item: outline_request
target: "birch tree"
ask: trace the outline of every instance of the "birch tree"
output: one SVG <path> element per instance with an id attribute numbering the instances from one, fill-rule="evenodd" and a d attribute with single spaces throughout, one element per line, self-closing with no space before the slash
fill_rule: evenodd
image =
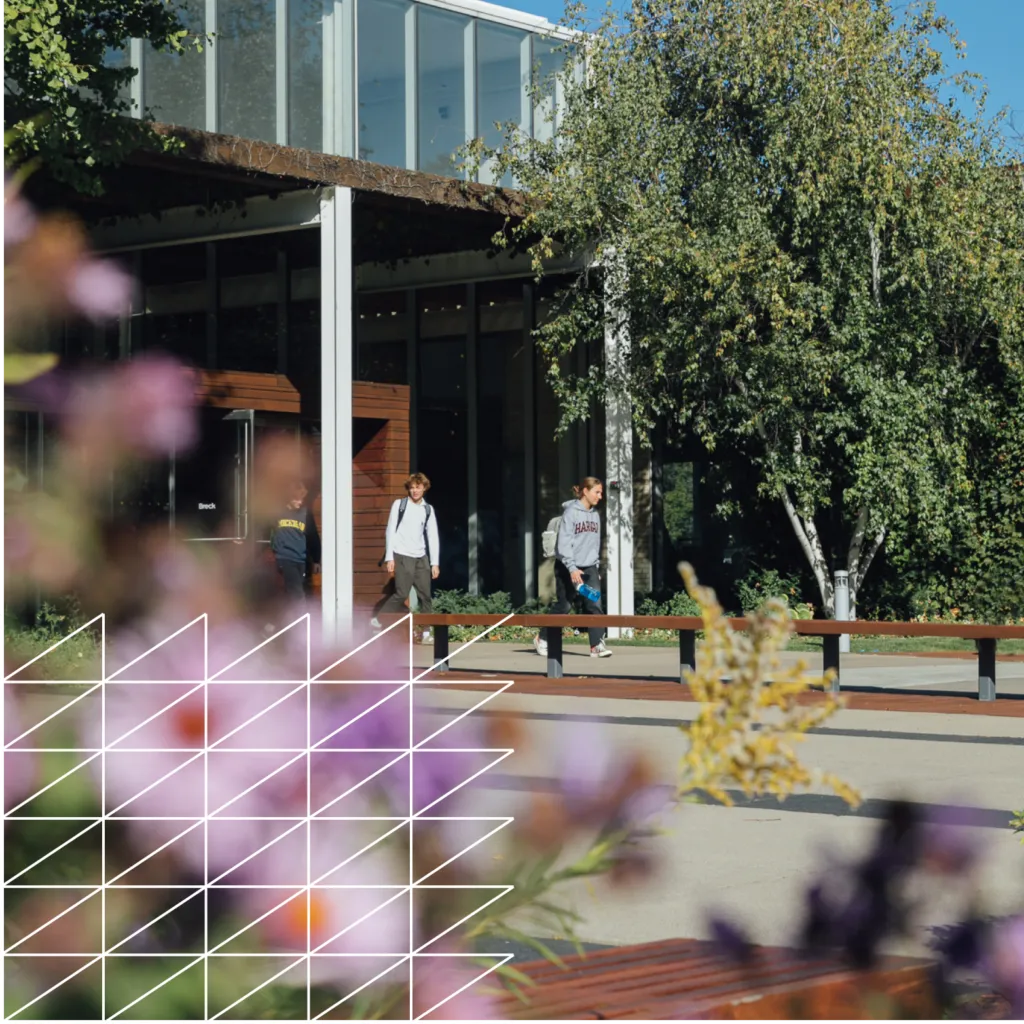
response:
<path id="1" fill-rule="evenodd" d="M 637 432 L 647 441 L 657 423 L 697 435 L 709 451 L 741 451 L 758 477 L 760 494 L 781 503 L 817 583 L 824 611 L 833 614 L 832 571 L 848 569 L 852 603 L 882 545 L 913 527 L 917 545 L 969 528 L 973 449 L 981 436 L 997 430 L 995 408 L 1021 389 L 1024 294 L 1024 185 L 1021 154 L 1004 143 L 998 118 L 987 118 L 979 85 L 969 73 L 950 74 L 936 44 L 944 34 L 961 50 L 954 28 L 931 4 L 906 7 L 875 0 L 638 0 L 629 12 L 574 40 L 574 53 L 586 53 L 586 74 L 565 73 L 556 142 L 535 141 L 510 126 L 502 152 L 473 152 L 499 162 L 535 200 L 531 213 L 512 235 L 532 248 L 536 265 L 556 247 L 594 255 L 538 338 L 567 425 L 609 394 L 628 393 Z M 624 265 L 623 292 L 614 309 L 632 338 L 626 363 L 581 377 L 567 372 L 565 355 L 578 345 L 601 345 L 607 313 L 593 279 L 609 251 Z M 846 537 L 838 547 L 823 542 L 820 521 L 838 508 Z M 959 95 L 961 103 L 942 101 L 940 85 Z"/>

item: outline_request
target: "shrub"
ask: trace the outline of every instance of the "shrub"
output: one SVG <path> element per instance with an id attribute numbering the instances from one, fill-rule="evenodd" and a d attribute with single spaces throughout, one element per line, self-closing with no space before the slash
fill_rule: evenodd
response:
<path id="1" fill-rule="evenodd" d="M 794 619 L 809 619 L 813 617 L 813 607 L 800 600 L 800 578 L 795 575 L 785 575 L 774 569 L 755 569 L 736 585 L 742 611 L 747 614 L 756 612 L 769 600 L 776 599 L 785 601 Z"/>
<path id="2" fill-rule="evenodd" d="M 672 594 L 667 600 L 660 602 L 652 595 L 645 596 L 636 606 L 637 615 L 658 616 L 699 616 L 701 612 L 698 605 L 684 589 Z"/>
<path id="3" fill-rule="evenodd" d="M 5 614 L 4 640 L 6 649 L 14 663 L 25 664 L 63 640 L 82 624 L 74 601 L 69 601 L 67 613 L 51 603 L 44 602 L 37 613 L 33 626 L 26 626 L 9 613 Z M 100 654 L 98 634 L 85 630 L 68 639 L 34 666 L 34 674 L 43 679 L 76 681 L 96 678 L 99 671 Z"/>
<path id="4" fill-rule="evenodd" d="M 461 590 L 439 590 L 433 596 L 433 608 L 437 614 L 509 614 L 514 610 L 511 597 L 508 593 L 500 591 L 487 595 L 473 595 Z"/>

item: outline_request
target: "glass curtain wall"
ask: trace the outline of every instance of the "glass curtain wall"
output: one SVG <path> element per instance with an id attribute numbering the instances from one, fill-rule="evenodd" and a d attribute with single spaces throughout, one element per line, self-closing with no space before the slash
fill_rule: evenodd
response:
<path id="1" fill-rule="evenodd" d="M 523 396 L 527 381 L 527 356 L 524 338 L 523 280 L 484 283 L 477 286 L 478 344 L 478 451 L 477 476 L 479 551 L 479 591 L 485 594 L 503 590 L 511 592 L 516 603 L 524 601 L 524 575 L 521 568 L 523 553 L 523 517 L 526 471 L 526 427 L 527 405 Z"/>
<path id="2" fill-rule="evenodd" d="M 141 73 L 142 106 L 159 121 L 349 156 L 348 142 L 334 136 L 331 126 L 348 122 L 340 113 L 356 110 L 356 156 L 377 163 L 453 176 L 453 157 L 462 144 L 479 134 L 490 147 L 499 145 L 504 134 L 495 125 L 512 122 L 547 139 L 555 127 L 551 119 L 557 99 L 552 75 L 566 57 L 551 40 L 518 28 L 407 0 L 181 0 L 180 13 L 191 39 L 202 39 L 202 51 L 190 46 L 181 55 L 145 48 Z M 544 95 L 531 110 L 527 92 L 532 67 L 546 83 Z M 110 51 L 110 64 L 124 63 L 126 54 Z M 484 167 L 482 179 L 491 182 L 491 168 Z"/>
<path id="3" fill-rule="evenodd" d="M 217 50 L 218 78 L 218 130 L 224 133 L 259 140 L 276 140 L 276 0 L 219 0 L 218 7 L 217 33 L 212 45 Z"/>
<path id="4" fill-rule="evenodd" d="M 356 324 L 356 376 L 358 380 L 378 383 L 409 384 L 408 361 L 409 317 L 406 291 L 394 292 L 365 294 L 358 297 L 358 318 Z"/>
<path id="5" fill-rule="evenodd" d="M 407 167 L 406 136 L 406 26 L 412 5 L 404 0 L 365 0 L 360 5 L 358 15 L 358 158 L 385 165 L 399 167 Z"/>
<path id="6" fill-rule="evenodd" d="M 416 295 L 418 319 L 417 357 L 418 369 L 417 426 L 418 462 L 416 470 L 426 473 L 433 484 L 429 499 L 437 511 L 444 577 L 439 587 L 467 589 L 469 582 L 468 536 L 467 361 L 468 314 L 465 285 L 419 290 Z"/>
<path id="7" fill-rule="evenodd" d="M 420 170 L 441 175 L 453 175 L 455 168 L 452 159 L 457 150 L 468 141 L 466 110 L 466 55 L 473 24 L 469 18 L 422 5 L 418 10 L 417 27 L 418 157 L 417 166 Z"/>
<path id="8" fill-rule="evenodd" d="M 288 130 L 287 137 L 289 145 L 318 151 L 324 149 L 324 0 L 288 0 Z"/>
<path id="9" fill-rule="evenodd" d="M 205 95 L 207 59 L 204 45 L 202 54 L 191 46 L 181 54 L 157 51 L 151 47 L 145 51 L 141 70 L 143 105 L 160 122 L 200 128 L 206 127 L 206 104 Z M 206 31 L 206 0 L 181 0 L 177 9 L 178 17 L 191 36 L 202 36 Z"/>
<path id="10" fill-rule="evenodd" d="M 526 33 L 481 21 L 478 25 L 476 50 L 477 66 L 477 134 L 489 149 L 500 149 L 505 137 L 504 126 L 510 122 L 526 128 L 523 122 L 525 86 L 528 78 L 524 71 L 525 57 L 530 56 L 529 40 Z M 506 175 L 496 183 L 492 168 L 493 160 L 487 160 L 480 170 L 480 180 L 487 184 L 499 184 L 511 188 L 511 175 Z"/>

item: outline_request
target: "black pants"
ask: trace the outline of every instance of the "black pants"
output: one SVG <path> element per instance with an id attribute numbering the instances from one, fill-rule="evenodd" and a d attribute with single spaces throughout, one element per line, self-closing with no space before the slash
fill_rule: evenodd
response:
<path id="1" fill-rule="evenodd" d="M 304 563 L 281 559 L 277 559 L 277 567 L 284 580 L 286 594 L 289 599 L 301 602 L 305 600 L 305 585 L 306 567 Z"/>
<path id="2" fill-rule="evenodd" d="M 395 554 L 395 590 L 380 608 L 379 613 L 405 612 L 405 602 L 414 587 L 419 601 L 419 611 L 429 614 L 432 610 L 431 583 L 431 567 L 427 555 L 417 558 Z"/>
<path id="3" fill-rule="evenodd" d="M 582 598 L 576 591 L 571 579 L 569 571 L 559 560 L 555 562 L 556 601 L 551 614 L 569 614 L 574 604 L 581 604 L 585 614 L 603 614 L 600 605 Z M 586 585 L 600 592 L 601 586 L 599 567 L 595 566 L 579 567 Z M 595 647 L 604 639 L 605 631 L 601 626 L 588 629 L 590 646 Z"/>

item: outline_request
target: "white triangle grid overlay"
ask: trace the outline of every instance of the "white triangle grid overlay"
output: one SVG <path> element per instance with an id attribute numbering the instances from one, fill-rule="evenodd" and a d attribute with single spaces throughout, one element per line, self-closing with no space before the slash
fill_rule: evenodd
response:
<path id="1" fill-rule="evenodd" d="M 321 1019 L 374 983 L 403 968 L 409 978 L 408 1020 L 444 1019 L 443 1005 L 511 960 L 512 954 L 480 957 L 472 953 L 438 953 L 430 947 L 512 890 L 510 885 L 451 886 L 431 883 L 433 876 L 511 824 L 512 817 L 463 817 L 438 813 L 437 806 L 512 754 L 512 749 L 427 746 L 514 684 L 492 679 L 495 689 L 416 743 L 413 727 L 416 691 L 433 686 L 452 687 L 452 681 L 426 678 L 433 669 L 414 670 L 412 616 L 399 620 L 317 674 L 312 673 L 311 621 L 308 612 L 211 676 L 209 669 L 209 628 L 206 614 L 200 615 L 113 673 L 106 672 L 106 616 L 96 617 L 5 677 L 5 686 L 48 687 L 48 683 L 17 678 L 23 671 L 81 632 L 99 625 L 102 680 L 83 683 L 86 689 L 69 697 L 61 706 L 5 742 L 5 752 L 78 754 L 81 759 L 59 779 L 51 780 L 4 812 L 5 820 L 42 822 L 75 820 L 23 813 L 40 795 L 100 762 L 101 816 L 77 819 L 82 827 L 30 865 L 4 879 L 5 904 L 7 890 L 63 890 L 68 896 L 66 907 L 4 948 L 4 962 L 41 956 L 68 959 L 74 969 L 21 1006 L 9 1010 L 4 1019 L 26 1020 L 25 1012 L 86 971 L 99 968 L 102 1020 L 116 1020 L 182 974 L 203 965 L 204 1020 L 219 1020 L 266 985 L 305 969 L 307 1020 Z M 344 867 L 404 829 L 409 831 L 408 879 L 373 898 L 380 904 L 324 941 L 312 941 L 309 909 L 304 914 L 307 925 L 306 952 L 230 952 L 223 949 L 261 920 L 250 921 L 240 932 L 211 946 L 208 902 L 211 889 L 259 888 L 225 883 L 222 879 L 290 834 L 306 829 L 306 884 L 276 886 L 263 919 L 289 904 L 302 903 L 315 890 L 383 888 L 379 886 L 342 884 Z M 133 745 L 131 736 L 186 697 L 202 690 L 207 717 L 209 685 L 246 685 L 246 681 L 219 678 L 290 630 L 305 630 L 306 680 L 281 683 L 281 697 L 210 744 L 208 717 L 203 722 L 204 741 L 178 751 Z M 230 748 L 229 756 L 272 753 L 279 761 L 251 790 L 292 765 L 306 761 L 306 815 L 276 819 L 231 814 L 231 806 L 247 794 L 237 794 L 225 806 L 210 808 L 210 755 L 231 736 L 302 692 L 306 697 L 307 744 L 302 748 Z M 108 821 L 133 818 L 127 804 L 171 779 L 188 764 L 203 761 L 205 787 L 202 817 L 143 818 L 147 821 L 175 821 L 175 836 L 156 845 L 134 863 L 108 878 L 105 828 L 101 830 L 101 879 L 79 884 L 30 884 L 32 870 Z M 408 747 L 382 751 L 386 762 L 344 793 L 314 810 L 310 794 L 309 759 L 316 752 L 367 753 L 335 745 L 339 733 L 389 700 L 407 702 L 409 719 Z M 153 956 L 182 964 L 157 984 L 116 1010 L 108 1006 L 106 979 L 107 958 L 130 955 L 123 948 L 155 924 L 202 895 L 204 903 L 204 952 L 130 953 L 131 957 Z M 148 680 L 130 683 L 117 679 L 128 669 L 186 631 L 202 624 L 205 681 L 192 682 Z M 385 953 L 327 953 L 321 948 L 403 897 L 409 904 L 408 948 Z M 393 630 L 404 627 L 409 631 L 409 678 L 402 680 L 326 680 L 325 675 Z M 331 815 L 331 808 L 365 783 L 407 758 L 409 777 L 408 813 L 403 817 Z M 121 880 L 198 828 L 204 832 L 204 881 L 179 885 L 135 885 Z M 319 682 L 335 686 L 390 686 L 385 696 L 314 744 L 310 716 L 312 687 Z M 488 764 L 417 810 L 413 793 L 415 754 L 431 750 L 488 756 Z M 101 950 L 29 953 L 18 948 L 98 895 L 101 902 Z M 278 835 L 225 871 L 210 871 L 208 835 L 210 821 L 279 821 Z M 371 821 L 385 827 L 381 836 L 317 874 L 312 869 L 310 831 L 317 821 Z M 181 692 L 148 718 L 115 738 L 107 735 L 107 683 L 119 686 L 175 685 Z M 416 822 L 467 821 L 487 826 L 479 837 L 424 874 L 418 874 L 413 858 L 413 827 Z M 372 958 L 374 967 L 385 966 L 333 1004 L 314 1015 L 312 1004 L 312 959 L 332 956 Z M 130 799 L 110 807 L 106 782 L 107 754 L 175 754 L 178 763 Z M 209 979 L 210 962 L 235 957 L 261 958 L 284 966 L 233 1003 L 211 1014 Z M 134 923 L 128 935 L 108 943 L 107 894 L 115 889 L 180 889 L 180 899 L 148 921 Z M 478 908 L 424 942 L 416 935 L 414 892 L 457 888 L 479 890 Z M 426 1010 L 414 1014 L 413 964 L 422 959 L 468 964 L 468 958 L 494 960 L 492 967 L 461 976 L 462 986 Z M 65 748 L 26 745 L 44 725 L 98 697 L 101 705 L 101 746 Z M 449 659 L 504 624 L 503 620 L 451 653 Z"/>

